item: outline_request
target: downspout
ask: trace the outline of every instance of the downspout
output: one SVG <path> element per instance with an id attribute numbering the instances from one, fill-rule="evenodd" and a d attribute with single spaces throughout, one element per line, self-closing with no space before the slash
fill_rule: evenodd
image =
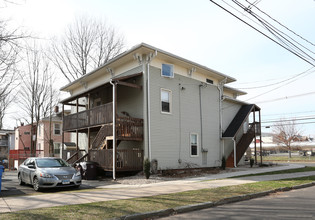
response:
<path id="1" fill-rule="evenodd" d="M 147 60 L 146 58 L 147 64 L 146 62 L 147 66 L 147 111 L 148 129 L 148 151 L 149 161 L 153 160 L 152 159 L 151 141 L 151 116 L 150 99 L 150 63 L 152 60 L 157 54 L 157 50 L 155 50 L 154 53 L 151 53 L 147 55 Z"/>
<path id="2" fill-rule="evenodd" d="M 232 138 L 234 145 L 234 167 L 237 167 L 236 160 L 236 141 L 234 136 L 233 139 Z"/>
<path id="3" fill-rule="evenodd" d="M 116 113 L 116 84 L 114 83 L 113 82 L 111 78 L 110 83 L 113 87 L 113 119 L 113 179 L 116 180 Z"/>
<path id="4" fill-rule="evenodd" d="M 220 160 L 224 155 L 224 140 L 222 141 L 223 124 L 223 116 L 222 109 L 223 93 L 223 86 L 226 82 L 227 78 L 226 76 L 223 80 L 218 83 L 217 88 L 219 91 L 219 131 L 220 139 L 220 143 L 222 143 L 222 148 L 220 148 L 220 153 L 221 157 Z"/>
<path id="5" fill-rule="evenodd" d="M 147 109 L 148 109 L 147 113 L 148 125 L 148 151 L 149 161 L 153 160 L 152 159 L 151 144 L 151 118 L 150 109 L 151 111 L 150 104 L 150 70 L 149 72 L 150 66 L 150 56 L 147 61 Z"/>
<path id="6" fill-rule="evenodd" d="M 203 130 L 202 115 L 202 104 L 201 91 L 201 87 L 204 85 L 200 84 L 202 85 L 199 85 L 199 94 L 200 110 L 200 129 L 201 127 L 200 136 L 201 144 L 200 148 L 202 151 L 203 147 Z"/>

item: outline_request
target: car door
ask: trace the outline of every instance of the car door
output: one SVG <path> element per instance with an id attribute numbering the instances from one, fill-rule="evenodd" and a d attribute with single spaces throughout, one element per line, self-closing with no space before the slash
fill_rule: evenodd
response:
<path id="1" fill-rule="evenodd" d="M 29 162 L 29 159 L 27 159 L 19 166 L 19 170 L 20 176 L 23 182 L 26 182 L 26 177 L 25 173 L 27 166 L 26 164 Z"/>
<path id="2" fill-rule="evenodd" d="M 30 184 L 32 184 L 32 173 L 36 172 L 35 171 L 35 160 L 34 159 L 30 159 L 26 165 L 24 171 L 25 169 L 25 182 L 26 182 Z M 33 165 L 34 168 L 30 167 L 31 166 Z"/>

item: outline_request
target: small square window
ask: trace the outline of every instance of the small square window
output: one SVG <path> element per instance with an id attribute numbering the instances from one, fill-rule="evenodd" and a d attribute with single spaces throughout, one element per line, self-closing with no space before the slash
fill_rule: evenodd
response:
<path id="1" fill-rule="evenodd" d="M 169 90 L 161 89 L 161 111 L 164 113 L 171 113 L 171 91 Z"/>
<path id="2" fill-rule="evenodd" d="M 213 84 L 213 80 L 207 78 L 206 81 L 208 84 Z"/>
<path id="3" fill-rule="evenodd" d="M 168 64 L 162 64 L 162 76 L 167 77 L 173 78 L 174 77 L 173 66 L 174 65 Z"/>

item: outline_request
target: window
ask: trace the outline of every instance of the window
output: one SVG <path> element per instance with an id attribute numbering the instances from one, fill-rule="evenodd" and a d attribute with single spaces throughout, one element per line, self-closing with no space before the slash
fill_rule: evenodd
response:
<path id="1" fill-rule="evenodd" d="M 198 135 L 196 134 L 190 134 L 190 153 L 192 157 L 194 157 L 198 156 Z"/>
<path id="2" fill-rule="evenodd" d="M 38 135 L 40 138 L 42 133 L 41 130 L 42 132 L 42 127 L 40 123 L 38 126 Z"/>
<path id="3" fill-rule="evenodd" d="M 30 135 L 30 132 L 24 132 L 24 135 Z"/>
<path id="4" fill-rule="evenodd" d="M 54 143 L 54 154 L 60 154 L 60 149 L 61 143 Z"/>
<path id="5" fill-rule="evenodd" d="M 161 75 L 165 77 L 169 77 L 172 78 L 174 77 L 173 66 L 174 65 L 168 64 L 162 64 L 162 70 Z"/>
<path id="6" fill-rule="evenodd" d="M 162 113 L 171 113 L 171 92 L 170 90 L 162 89 L 161 90 L 161 109 Z"/>
<path id="7" fill-rule="evenodd" d="M 61 124 L 59 124 L 55 123 L 54 126 L 54 135 L 60 135 L 61 133 Z"/>
<path id="8" fill-rule="evenodd" d="M 207 78 L 206 81 L 208 84 L 213 84 L 213 80 L 211 80 Z"/>

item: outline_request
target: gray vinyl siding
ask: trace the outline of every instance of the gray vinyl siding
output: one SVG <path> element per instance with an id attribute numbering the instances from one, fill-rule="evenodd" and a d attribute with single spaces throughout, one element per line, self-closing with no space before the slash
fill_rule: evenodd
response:
<path id="1" fill-rule="evenodd" d="M 237 113 L 241 107 L 243 105 L 232 102 L 227 101 L 223 101 L 222 104 L 222 111 L 223 117 L 222 115 L 223 127 L 223 132 L 225 131 L 234 118 Z"/>
<path id="2" fill-rule="evenodd" d="M 225 131 L 238 112 L 242 105 L 237 103 L 227 101 L 223 101 L 222 106 L 223 118 L 223 132 Z M 233 139 L 227 140 L 228 139 L 224 140 L 224 155 L 226 159 L 234 149 L 234 142 L 231 140 Z M 238 139 L 238 138 L 239 137 L 235 138 Z"/>
<path id="3" fill-rule="evenodd" d="M 129 117 L 145 119 L 144 118 L 143 107 L 143 97 L 144 93 L 143 89 L 141 89 L 133 88 L 122 85 L 118 85 L 117 90 L 117 112 L 118 116 L 126 116 L 121 112 L 126 112 L 131 116 Z M 143 142 L 135 141 L 123 141 L 118 145 L 119 149 L 128 149 L 137 148 L 144 149 L 143 146 Z M 135 68 L 124 73 L 119 75 L 118 77 L 125 76 L 142 72 L 142 66 L 138 66 L 140 67 Z M 143 76 L 137 76 L 137 77 L 129 80 L 128 82 L 143 86 Z"/>
<path id="4" fill-rule="evenodd" d="M 161 70 L 154 67 L 150 67 L 150 98 L 151 138 L 151 143 L 152 159 L 157 159 L 159 169 L 170 169 L 194 167 L 208 167 L 219 166 L 220 154 L 219 116 L 219 94 L 215 85 L 208 85 L 201 88 L 202 112 L 203 138 L 201 135 L 201 127 L 199 89 L 200 82 L 187 77 L 181 76 L 175 73 L 174 78 L 161 77 Z M 162 89 L 172 90 L 171 114 L 165 114 L 161 113 L 161 101 L 160 94 Z M 198 134 L 198 157 L 191 157 L 190 152 L 190 133 Z M 202 153 L 202 148 L 207 149 L 207 153 Z"/>
<path id="5" fill-rule="evenodd" d="M 122 113 L 123 111 L 128 113 L 131 117 L 138 118 L 142 118 L 143 120 L 143 90 L 141 89 L 133 88 L 122 85 L 118 85 L 117 92 L 117 114 L 120 116 L 124 116 Z M 135 83 L 138 85 L 142 85 L 142 80 L 141 76 L 139 76 L 135 78 Z M 132 81 L 134 80 L 133 78 Z"/>

